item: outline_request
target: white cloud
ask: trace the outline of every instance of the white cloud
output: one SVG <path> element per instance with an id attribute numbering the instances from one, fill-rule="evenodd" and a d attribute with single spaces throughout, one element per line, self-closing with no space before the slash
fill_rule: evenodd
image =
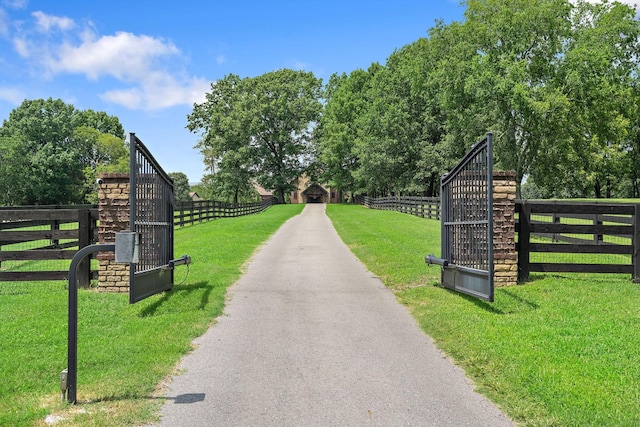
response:
<path id="1" fill-rule="evenodd" d="M 32 13 L 32 14 L 36 19 L 37 26 L 40 31 L 44 32 L 48 32 L 52 29 L 59 29 L 63 31 L 67 31 L 71 29 L 75 26 L 75 22 L 71 19 L 67 17 L 60 17 L 46 14 L 40 11 L 37 11 Z"/>
<path id="2" fill-rule="evenodd" d="M 309 65 L 308 64 L 298 60 L 293 60 L 292 63 L 292 67 L 293 69 L 298 71 L 307 70 L 307 69 Z"/>
<path id="3" fill-rule="evenodd" d="M 3 0 L 2 3 L 8 7 L 14 9 L 22 9 L 26 7 L 28 3 L 28 0 Z"/>
<path id="4" fill-rule="evenodd" d="M 97 38 L 90 32 L 84 32 L 82 44 L 76 45 L 66 42 L 59 46 L 46 63 L 49 70 L 55 73 L 63 72 L 84 74 L 90 79 L 96 79 L 102 76 L 111 76 L 127 82 L 144 79 L 146 75 L 154 66 L 159 58 L 176 55 L 181 52 L 171 43 L 144 35 L 140 36 L 125 32 L 119 32 L 112 36 L 104 36 Z"/>
<path id="5" fill-rule="evenodd" d="M 12 104 L 17 105 L 21 104 L 26 97 L 24 93 L 20 90 L 15 88 L 9 87 L 0 87 L 0 100 L 7 101 Z"/>
<path id="6" fill-rule="evenodd" d="M 202 102 L 210 84 L 204 79 L 188 75 L 183 68 L 185 62 L 180 49 L 171 42 L 161 38 L 124 32 L 118 32 L 112 35 L 99 35 L 90 21 L 79 26 L 70 18 L 48 15 L 42 12 L 34 12 L 32 27 L 19 32 L 12 40 L 14 50 L 31 65 L 31 70 L 36 69 L 37 77 L 51 79 L 61 74 L 80 75 L 99 83 L 100 99 L 121 105 L 131 109 L 156 110 L 179 105 L 191 105 L 195 102 Z M 217 58 L 219 64 L 227 60 L 222 55 Z M 6 97 L 15 97 L 7 91 Z M 105 84 L 111 85 L 105 90 Z"/>
<path id="7" fill-rule="evenodd" d="M 103 100 L 124 106 L 130 109 L 157 110 L 178 105 L 190 105 L 203 102 L 205 98 L 205 94 L 210 88 L 210 84 L 207 80 L 199 78 L 179 79 L 166 72 L 157 71 L 149 73 L 144 81 L 140 82 L 140 86 L 109 91 L 100 96 Z"/>
<path id="8" fill-rule="evenodd" d="M 218 65 L 222 65 L 222 64 L 226 63 L 226 57 L 223 55 L 221 54 L 216 57 L 216 62 Z"/>
<path id="9" fill-rule="evenodd" d="M 0 8 L 0 36 L 7 36 L 9 33 L 9 18 L 7 14 L 4 10 Z"/>
<path id="10" fill-rule="evenodd" d="M 14 48 L 19 55 L 24 58 L 28 58 L 30 56 L 31 50 L 29 46 L 29 44 L 27 40 L 23 38 L 16 37 L 13 41 Z"/>

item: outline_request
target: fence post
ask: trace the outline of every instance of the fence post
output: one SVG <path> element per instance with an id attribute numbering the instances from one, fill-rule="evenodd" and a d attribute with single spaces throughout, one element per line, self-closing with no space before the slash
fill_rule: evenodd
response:
<path id="1" fill-rule="evenodd" d="M 594 244 L 599 244 L 603 243 L 604 237 L 602 234 L 596 234 L 598 233 L 594 234 Z M 599 214 L 595 214 L 594 217 L 593 222 L 594 226 L 596 226 L 603 225 L 603 221 L 601 219 Z"/>
<path id="2" fill-rule="evenodd" d="M 91 213 L 89 209 L 80 209 L 78 212 L 78 250 L 83 248 L 92 244 L 92 237 L 93 231 Z M 85 257 L 79 264 L 77 274 L 78 283 L 77 285 L 82 288 L 88 288 L 90 283 L 91 269 L 90 257 Z"/>
<path id="3" fill-rule="evenodd" d="M 53 220 L 50 224 L 50 228 L 52 232 L 55 231 L 59 231 L 60 229 L 60 221 L 56 220 Z M 50 244 L 52 248 L 58 248 L 59 243 L 59 239 L 50 239 Z"/>
<path id="4" fill-rule="evenodd" d="M 519 209 L 518 254 L 518 281 L 523 282 L 528 279 L 530 271 L 530 264 L 529 260 L 530 254 L 531 218 L 531 205 L 525 201 L 521 201 L 517 205 Z"/>
<path id="5" fill-rule="evenodd" d="M 634 271 L 633 278 L 634 283 L 640 283 L 640 204 L 636 204 L 635 207 L 634 217 L 633 234 L 633 249 L 632 262 Z"/>

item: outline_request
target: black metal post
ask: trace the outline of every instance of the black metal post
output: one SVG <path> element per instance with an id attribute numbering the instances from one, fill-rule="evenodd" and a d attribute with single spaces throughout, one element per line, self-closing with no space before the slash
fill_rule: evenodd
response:
<path id="1" fill-rule="evenodd" d="M 79 250 L 74 256 L 71 262 L 69 273 L 68 308 L 68 357 L 67 390 L 67 401 L 72 404 L 76 404 L 77 380 L 77 334 L 78 312 L 78 300 L 77 269 L 79 264 L 89 254 L 100 252 L 111 252 L 115 251 L 115 244 L 93 244 L 85 247 Z"/>

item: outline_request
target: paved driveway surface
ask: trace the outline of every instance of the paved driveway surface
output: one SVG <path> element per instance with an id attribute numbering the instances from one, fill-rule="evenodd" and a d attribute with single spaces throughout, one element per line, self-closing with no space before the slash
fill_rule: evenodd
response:
<path id="1" fill-rule="evenodd" d="M 511 422 L 490 402 L 475 392 L 463 373 L 438 351 L 391 292 L 357 260 L 339 238 L 325 212 L 325 205 L 307 205 L 302 214 L 288 221 L 254 257 L 245 274 L 230 290 L 230 301 L 218 322 L 196 341 L 198 348 L 183 360 L 181 374 L 173 378 L 166 395 L 167 403 L 162 407 L 162 426 L 512 426 Z"/>

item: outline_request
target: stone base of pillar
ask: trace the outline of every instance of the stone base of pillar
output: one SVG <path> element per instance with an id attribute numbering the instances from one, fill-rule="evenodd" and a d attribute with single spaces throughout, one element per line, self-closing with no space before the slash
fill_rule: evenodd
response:
<path id="1" fill-rule="evenodd" d="M 498 287 L 503 286 L 511 286 L 517 284 L 517 255 L 515 243 L 515 223 L 516 173 L 513 171 L 495 171 L 493 178 L 493 192 L 494 196 L 493 207 L 494 215 L 493 219 L 494 241 L 494 285 Z"/>
<path id="2" fill-rule="evenodd" d="M 129 173 L 106 173 L 99 176 L 101 182 L 99 186 L 99 243 L 115 243 L 115 236 L 117 232 L 129 229 Z M 99 253 L 96 258 L 99 262 L 98 292 L 129 292 L 129 264 L 115 263 L 115 253 Z"/>

